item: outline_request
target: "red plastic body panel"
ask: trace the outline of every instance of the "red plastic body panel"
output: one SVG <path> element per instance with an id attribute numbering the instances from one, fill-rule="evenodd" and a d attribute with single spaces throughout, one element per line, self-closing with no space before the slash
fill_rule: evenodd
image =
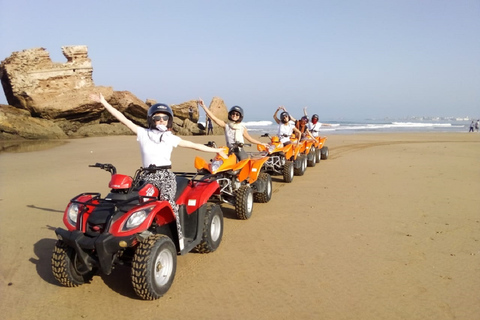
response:
<path id="1" fill-rule="evenodd" d="M 114 189 L 127 189 L 131 187 L 132 185 L 133 180 L 130 176 L 119 174 L 115 174 L 111 176 L 111 179 L 109 184 L 109 188 Z"/>
<path id="2" fill-rule="evenodd" d="M 121 237 L 136 234 L 148 229 L 151 225 L 154 219 L 156 219 L 156 222 L 160 225 L 166 224 L 174 221 L 175 219 L 172 209 L 168 201 L 157 201 L 153 203 L 144 204 L 146 205 L 136 207 L 128 213 L 124 214 L 121 218 L 117 220 L 111 225 L 110 232 L 113 236 Z M 137 227 L 127 231 L 121 231 L 130 216 L 130 212 L 140 211 L 143 208 L 147 209 L 151 207 L 154 207 L 142 224 Z"/>
<path id="3" fill-rule="evenodd" d="M 198 209 L 209 200 L 211 196 L 219 190 L 220 186 L 216 180 L 213 180 L 209 182 L 194 182 L 194 187 L 192 187 L 192 183 L 189 184 L 184 191 L 177 200 L 176 203 L 179 205 L 185 205 L 188 214 L 192 213 Z"/>

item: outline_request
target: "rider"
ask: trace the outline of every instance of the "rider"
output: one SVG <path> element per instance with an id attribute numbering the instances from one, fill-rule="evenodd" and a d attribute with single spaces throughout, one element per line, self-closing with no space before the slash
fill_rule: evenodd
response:
<path id="1" fill-rule="evenodd" d="M 313 114 L 311 120 L 311 122 L 308 122 L 307 125 L 308 130 L 312 133 L 313 137 L 319 137 L 320 135 L 320 129 L 322 126 L 332 126 L 329 124 L 323 123 L 318 122 L 319 118 L 320 117 L 316 114 Z M 304 110 L 305 117 L 307 117 L 306 107 L 302 110 Z"/>
<path id="2" fill-rule="evenodd" d="M 179 146 L 194 149 L 201 151 L 219 153 L 222 157 L 227 158 L 222 149 L 208 147 L 202 144 L 197 144 L 174 135 L 172 131 L 173 119 L 173 114 L 172 110 L 168 105 L 160 103 L 155 104 L 150 107 L 147 114 L 147 120 L 148 128 L 146 129 L 137 125 L 127 118 L 105 100 L 104 96 L 101 94 L 91 94 L 90 97 L 93 101 L 100 103 L 116 118 L 133 132 L 137 135 L 137 141 L 139 142 L 143 167 L 147 168 L 151 165 L 163 168 L 151 173 L 146 172 L 142 178 L 146 181 L 151 183 L 159 189 L 160 193 L 159 199 L 169 202 L 175 214 L 181 249 L 183 249 L 183 238 L 178 213 L 178 207 L 174 199 L 176 191 L 176 181 L 174 173 L 169 170 L 171 166 L 171 155 L 173 148 Z"/>
<path id="3" fill-rule="evenodd" d="M 248 140 L 253 143 L 262 145 L 267 146 L 267 144 L 261 142 L 250 136 L 245 125 L 241 123 L 244 116 L 244 112 L 242 108 L 238 106 L 233 106 L 228 113 L 228 123 L 226 123 L 222 120 L 215 116 L 205 105 L 202 99 L 198 99 L 197 104 L 203 108 L 209 118 L 213 120 L 220 127 L 224 128 L 225 132 L 225 136 L 227 147 L 234 152 L 238 160 L 243 160 L 248 158 L 248 155 L 245 151 L 243 147 L 244 143 L 244 137 Z"/>
<path id="4" fill-rule="evenodd" d="M 274 113 L 273 117 L 277 124 L 279 124 L 277 136 L 278 134 L 280 141 L 284 145 L 290 144 L 291 142 L 290 138 L 293 132 L 300 137 L 302 133 L 295 127 L 295 120 L 286 110 L 282 105 Z M 277 116 L 277 113 L 281 110 L 283 110 L 280 115 L 280 120 Z"/>
<path id="5" fill-rule="evenodd" d="M 296 138 L 302 140 L 309 139 L 307 138 L 312 138 L 313 140 L 313 136 L 310 131 L 308 127 L 308 117 L 304 116 L 301 119 L 296 121 L 295 124 L 296 128 L 301 132 L 301 136 L 296 135 Z"/>

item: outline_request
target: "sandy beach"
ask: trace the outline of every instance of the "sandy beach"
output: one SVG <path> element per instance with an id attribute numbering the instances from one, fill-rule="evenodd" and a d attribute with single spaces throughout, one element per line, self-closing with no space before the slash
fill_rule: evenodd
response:
<path id="1" fill-rule="evenodd" d="M 56 238 L 54 228 L 63 227 L 62 216 L 69 199 L 82 192 L 108 192 L 109 173 L 87 166 L 96 162 L 113 163 L 120 173 L 131 174 L 141 165 L 138 147 L 134 136 L 90 138 L 69 141 L 65 144 L 36 151 L 0 153 L 0 275 L 0 308 L 3 320 L 42 319 L 327 319 L 480 319 L 480 134 L 457 133 L 331 135 L 327 139 L 331 156 L 288 184 L 275 175 L 273 199 L 267 204 L 255 204 L 252 218 L 245 221 L 235 220 L 233 208 L 223 204 L 225 227 L 223 240 L 217 252 L 205 255 L 193 253 L 178 257 L 177 274 L 172 287 L 163 298 L 153 301 L 143 301 L 137 298 L 131 286 L 128 268 L 118 268 L 109 276 L 95 276 L 91 283 L 75 288 L 62 287 L 53 279 L 50 262 Z M 173 171 L 193 171 L 193 159 L 197 153 L 210 160 L 211 154 L 178 148 L 173 151 Z M 185 137 L 198 143 L 213 140 L 223 143 L 223 136 L 207 137 Z"/>

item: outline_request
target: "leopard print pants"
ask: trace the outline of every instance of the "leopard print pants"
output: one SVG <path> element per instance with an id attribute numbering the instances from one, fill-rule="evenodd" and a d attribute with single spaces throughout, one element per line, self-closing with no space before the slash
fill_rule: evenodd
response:
<path id="1" fill-rule="evenodd" d="M 158 170 L 153 173 L 146 173 L 142 178 L 146 181 L 153 184 L 158 188 L 160 193 L 159 200 L 168 201 L 173 209 L 176 220 L 177 228 L 179 239 L 182 239 L 183 237 L 178 211 L 178 206 L 175 201 L 175 196 L 177 188 L 177 185 L 174 173 L 166 169 Z"/>

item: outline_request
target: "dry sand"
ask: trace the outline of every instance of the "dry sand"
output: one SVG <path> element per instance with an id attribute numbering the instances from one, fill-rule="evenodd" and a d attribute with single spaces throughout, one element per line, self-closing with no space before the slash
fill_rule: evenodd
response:
<path id="1" fill-rule="evenodd" d="M 480 135 L 463 133 L 438 133 L 434 134 L 385 134 L 333 135 L 327 139 L 331 156 L 288 185 L 275 176 L 272 202 L 255 205 L 252 219 L 245 221 L 235 220 L 232 207 L 224 205 L 225 227 L 223 242 L 216 252 L 205 255 L 192 253 L 178 258 L 177 275 L 169 292 L 157 301 L 144 301 L 137 299 L 130 284 L 128 268 L 119 268 L 110 276 L 95 276 L 92 283 L 76 288 L 66 288 L 58 285 L 51 274 L 50 259 L 55 240 L 54 228 L 62 226 L 62 213 L 70 198 L 82 192 L 91 191 L 107 192 L 109 173 L 87 166 L 96 162 L 113 163 L 121 173 L 132 174 L 140 164 L 138 148 L 134 136 L 79 139 L 53 148 L 37 151 L 0 154 L 0 275 L 0 318 L 6 320 L 29 319 L 433 319 L 480 319 Z M 192 171 L 195 151 L 177 148 L 174 152 L 174 171 Z M 196 142 L 206 142 L 208 137 L 188 137 Z M 218 136 L 213 139 L 221 143 L 224 137 Z"/>

